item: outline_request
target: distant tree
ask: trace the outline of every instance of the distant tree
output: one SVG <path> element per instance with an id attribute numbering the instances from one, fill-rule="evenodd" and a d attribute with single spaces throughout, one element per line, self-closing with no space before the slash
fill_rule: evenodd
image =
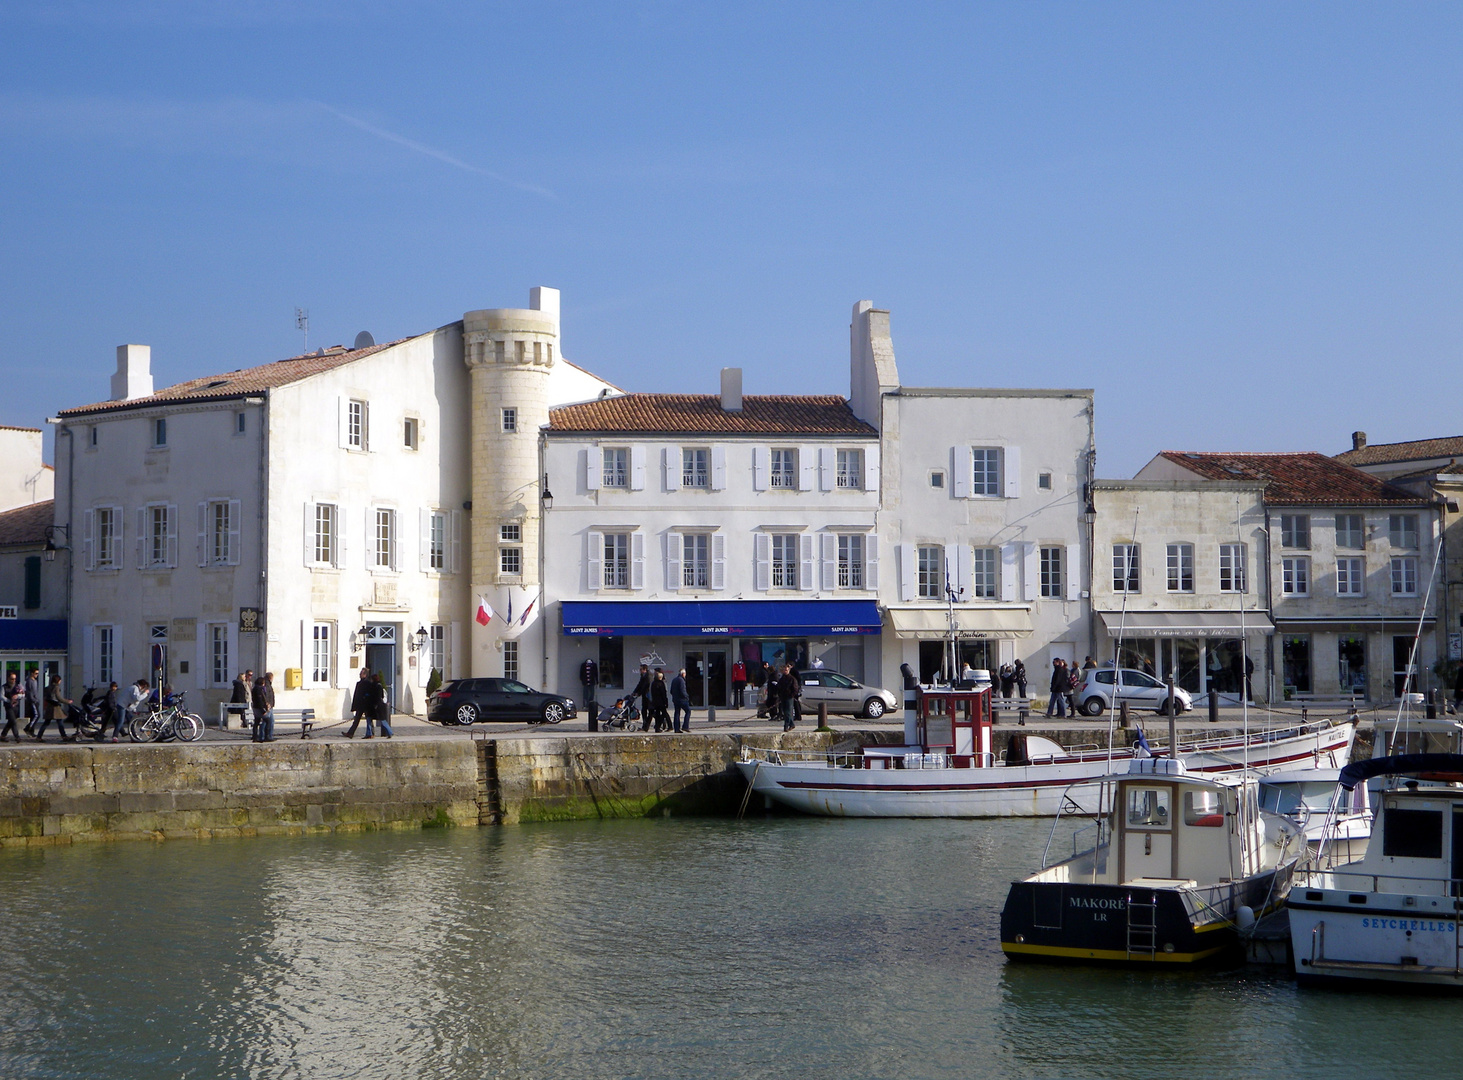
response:
<path id="1" fill-rule="evenodd" d="M 442 675 L 440 669 L 433 668 L 430 673 L 426 688 L 426 694 L 428 698 L 439 690 L 443 682 Z"/>

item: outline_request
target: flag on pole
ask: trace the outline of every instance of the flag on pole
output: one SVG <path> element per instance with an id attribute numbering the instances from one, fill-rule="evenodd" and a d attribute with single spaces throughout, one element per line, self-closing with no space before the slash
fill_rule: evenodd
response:
<path id="1" fill-rule="evenodd" d="M 513 621 L 513 612 L 511 590 L 509 594 L 508 607 L 506 617 L 506 622 L 510 625 Z"/>
<path id="2" fill-rule="evenodd" d="M 484 596 L 480 596 L 478 608 L 476 614 L 476 621 L 483 626 L 487 626 L 491 621 L 495 613 Z"/>
<path id="3" fill-rule="evenodd" d="M 519 621 L 520 627 L 525 625 L 536 603 L 537 597 L 531 601 L 523 613 Z"/>

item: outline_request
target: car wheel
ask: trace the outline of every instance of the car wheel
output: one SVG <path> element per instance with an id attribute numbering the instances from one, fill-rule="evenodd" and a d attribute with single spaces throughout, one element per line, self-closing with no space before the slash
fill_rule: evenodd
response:
<path id="1" fill-rule="evenodd" d="M 1169 709 L 1167 698 L 1160 700 L 1156 713 L 1162 717 L 1168 715 Z M 1181 708 L 1176 710 L 1176 712 L 1181 712 Z"/>
<path id="2" fill-rule="evenodd" d="M 478 706 L 469 702 L 458 706 L 454 714 L 457 724 L 464 726 L 471 726 L 479 720 L 480 716 Z"/>
<path id="3" fill-rule="evenodd" d="M 1082 703 L 1082 711 L 1086 716 L 1095 717 L 1101 716 L 1104 710 L 1105 704 L 1102 698 L 1094 696 Z"/>
<path id="4" fill-rule="evenodd" d="M 554 724 L 558 724 L 564 719 L 566 712 L 565 708 L 561 702 L 551 701 L 544 704 L 542 711 L 542 720 L 547 723 Z"/>
<path id="5" fill-rule="evenodd" d="M 878 719 L 883 716 L 887 709 L 886 703 L 880 697 L 871 697 L 865 702 L 863 712 L 864 716 L 869 719 Z"/>

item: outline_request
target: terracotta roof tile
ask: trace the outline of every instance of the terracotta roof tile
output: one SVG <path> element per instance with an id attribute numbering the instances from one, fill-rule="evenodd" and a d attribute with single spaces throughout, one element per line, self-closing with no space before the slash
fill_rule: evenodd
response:
<path id="1" fill-rule="evenodd" d="M 262 392 L 267 389 L 289 384 L 356 361 L 408 340 L 404 338 L 361 349 L 334 348 L 321 354 L 308 354 L 222 374 L 206 376 L 179 383 L 146 396 L 124 401 L 108 401 L 63 410 L 57 415 L 65 417 L 175 403 L 228 399 Z"/>
<path id="2" fill-rule="evenodd" d="M 0 513 L 0 546 L 43 543 L 45 539 L 45 528 L 54 522 L 54 499 L 29 504 Z"/>
<path id="3" fill-rule="evenodd" d="M 1351 505 L 1426 504 L 1426 500 L 1320 453 L 1205 453 L 1164 451 L 1161 456 L 1205 478 L 1215 480 L 1260 480 L 1266 482 L 1264 501 L 1267 505 Z"/>
<path id="4" fill-rule="evenodd" d="M 1335 455 L 1335 460 L 1355 466 L 1433 459 L 1449 459 L 1463 457 L 1463 436 L 1448 437 L 1368 446 Z"/>
<path id="5" fill-rule="evenodd" d="M 558 408 L 550 411 L 550 433 L 577 432 L 693 435 L 840 435 L 876 437 L 876 429 L 855 417 L 846 399 L 836 395 L 744 395 L 742 412 L 724 412 L 719 395 L 636 393 Z"/>

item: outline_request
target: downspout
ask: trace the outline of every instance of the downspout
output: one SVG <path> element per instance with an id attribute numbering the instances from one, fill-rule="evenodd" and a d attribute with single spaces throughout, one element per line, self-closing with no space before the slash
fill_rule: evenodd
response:
<path id="1" fill-rule="evenodd" d="M 539 602 L 541 633 L 541 676 L 539 685 L 548 691 L 548 665 L 549 661 L 547 603 L 545 572 L 546 564 L 546 537 L 548 512 L 545 508 L 542 496 L 544 488 L 540 488 L 539 510 L 540 524 L 538 531 L 538 562 Z M 546 479 L 546 430 L 540 427 L 538 446 L 538 477 Z"/>
<path id="2" fill-rule="evenodd" d="M 74 434 L 70 425 L 59 425 L 56 431 L 57 435 L 64 434 L 68 441 L 68 467 L 66 500 L 67 528 L 66 608 L 68 629 L 67 646 L 68 666 L 71 658 L 72 644 L 76 639 L 73 635 L 73 581 L 75 570 L 74 548 L 79 539 L 71 528 L 74 517 L 73 501 L 74 495 Z M 67 671 L 67 686 L 77 685 L 71 680 L 72 672 Z M 120 649 L 116 658 L 120 661 Z"/>
<path id="3" fill-rule="evenodd" d="M 270 407 L 271 389 L 266 387 L 261 405 L 260 425 L 259 480 L 259 604 L 263 617 L 263 625 L 258 635 L 256 670 L 261 676 L 267 670 L 266 657 L 268 637 L 272 623 L 268 606 L 268 572 L 267 567 L 269 508 L 267 483 L 268 467 Z"/>
<path id="4" fill-rule="evenodd" d="M 1264 560 L 1265 572 L 1264 581 L 1266 592 L 1266 611 L 1272 626 L 1276 626 L 1274 605 L 1273 574 L 1271 551 L 1271 516 L 1268 504 L 1264 504 Z M 1276 632 L 1268 636 L 1266 652 L 1266 672 L 1268 700 L 1272 708 L 1276 700 L 1275 659 L 1275 640 L 1278 633 L 1278 627 Z M 1315 658 L 1311 657 L 1313 672 Z"/>

